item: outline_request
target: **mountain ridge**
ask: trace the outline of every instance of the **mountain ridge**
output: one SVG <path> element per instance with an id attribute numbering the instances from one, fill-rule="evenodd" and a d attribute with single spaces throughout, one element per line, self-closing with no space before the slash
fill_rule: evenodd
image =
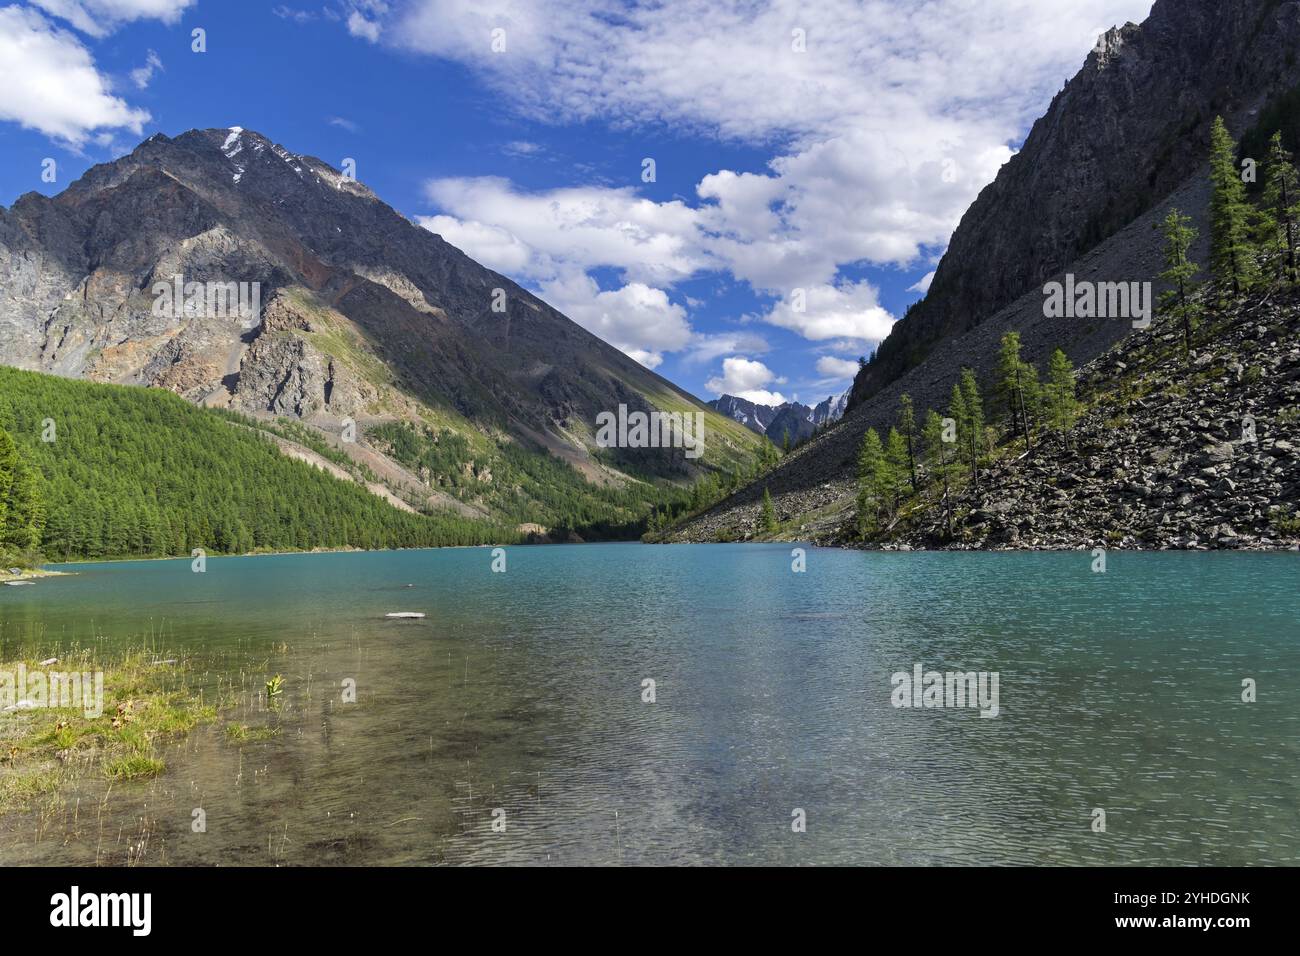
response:
<path id="1" fill-rule="evenodd" d="M 948 294 L 934 287 L 910 317 L 897 322 L 892 344 L 863 369 L 854 383 L 849 409 L 841 421 L 783 459 L 773 471 L 674 529 L 677 541 L 753 537 L 761 529 L 764 495 L 770 495 L 780 518 L 809 534 L 831 533 L 825 522 L 851 508 L 856 491 L 856 458 L 867 428 L 883 432 L 896 422 L 900 394 L 910 393 L 919 417 L 929 408 L 944 409 L 962 367 L 969 366 L 989 386 L 1001 336 L 1010 330 L 1020 333 L 1026 359 L 1044 369 L 1050 353 L 1060 347 L 1078 368 L 1120 343 L 1131 332 L 1128 321 L 1068 319 L 1046 315 L 1041 282 L 1063 280 L 1068 272 L 1096 282 L 1153 282 L 1155 292 L 1162 291 L 1157 275 L 1164 269 L 1163 238 L 1157 227 L 1173 207 L 1188 215 L 1200 234 L 1188 254 L 1195 262 L 1208 263 L 1208 185 L 1204 170 L 1211 113 L 1179 135 L 1172 147 L 1191 171 L 1157 200 L 1151 192 L 1144 209 L 1050 273 L 1038 276 L 1021 294 L 996 310 L 939 335 L 907 362 L 892 365 L 911 329 Z M 1190 102 L 1250 103 L 1228 111 L 1229 126 L 1239 133 L 1258 133 L 1253 124 L 1300 82 L 1294 49 L 1300 45 L 1300 3 L 1248 1 L 1250 30 L 1242 25 L 1242 10 L 1234 6 L 1224 37 L 1237 38 L 1226 63 L 1216 63 L 1214 76 L 1270 74 L 1272 81 L 1260 89 L 1193 91 Z M 1181 12 L 1162 0 L 1142 28 L 1125 28 L 1091 54 L 1079 74 L 1087 80 L 1080 89 L 1096 90 L 1095 76 L 1150 76 L 1152 65 L 1135 62 L 1141 51 L 1158 45 L 1162 55 L 1182 62 L 1193 53 L 1179 53 L 1167 25 L 1184 15 L 1198 21 L 1197 38 L 1208 32 L 1217 5 L 1204 0 L 1191 0 Z M 1080 111 L 1063 107 L 1083 100 L 1071 92 L 1076 76 L 1034 127 L 1039 141 L 1050 134 L 1084 157 L 1084 168 L 1106 150 L 1119 125 L 1083 121 Z M 968 211 L 958 232 L 969 237 L 1014 213 L 989 211 L 994 197 L 1008 187 L 1007 166 Z M 1038 223 L 1021 207 L 1022 197 L 1008 207 L 1033 225 L 1009 228 L 1019 242 L 1035 230 L 1068 232 L 1080 218 Z M 1031 170 L 1042 184 L 1071 183 L 1078 172 L 1071 160 Z M 959 242 L 944 256 L 953 275 L 1005 245 L 991 243 L 963 265 Z M 1139 88 L 1125 91 L 1122 101 L 1142 100 L 1141 113 L 1159 113 L 1171 104 Z M 1139 163 L 1127 169 L 1140 190 L 1151 173 Z M 1115 40 L 1140 34 L 1148 37 L 1147 46 L 1115 44 Z M 1115 102 L 1102 104 L 1093 120 L 1109 116 Z M 1016 168 L 1025 168 L 1034 155 L 1024 150 Z M 994 258 L 985 270 L 997 273 L 1003 264 Z M 1013 272 L 1024 265 L 1013 257 L 1005 266 Z M 1172 104 L 1182 102 L 1183 90 L 1172 90 Z"/>
<path id="2" fill-rule="evenodd" d="M 470 446 L 465 461 L 451 463 L 451 471 L 500 475 L 510 444 L 565 461 L 594 489 L 651 487 L 635 475 L 681 484 L 712 470 L 743 471 L 757 459 L 758 440 L 677 386 L 596 337 L 505 276 L 488 269 L 383 203 L 369 188 L 314 157 L 292 152 L 253 130 L 235 127 L 152 135 L 125 157 L 93 167 L 54 198 L 28 192 L 0 213 L 0 363 L 100 382 L 165 387 L 192 402 L 265 418 L 286 417 L 310 425 L 344 451 L 385 452 L 365 438 L 371 428 L 397 421 L 463 436 Z M 697 463 L 677 449 L 601 449 L 595 440 L 595 416 L 624 404 L 635 410 L 705 413 L 711 440 Z M 261 313 L 251 324 L 226 314 L 159 314 L 154 289 L 180 275 L 186 282 L 249 285 L 259 292 Z M 430 475 L 424 505 L 435 506 L 440 492 L 455 494 L 468 506 L 500 511 L 510 491 L 481 478 L 474 487 L 442 473 Z M 352 422 L 359 441 L 340 440 Z"/>
<path id="3" fill-rule="evenodd" d="M 744 425 L 752 431 L 767 437 L 775 444 L 782 445 L 787 441 L 796 444 L 809 438 L 820 428 L 836 421 L 843 415 L 848 397 L 847 391 L 837 396 L 831 395 L 813 407 L 794 401 L 774 406 L 757 403 L 727 393 L 706 403 L 718 412 Z"/>
<path id="4" fill-rule="evenodd" d="M 1032 127 L 1021 148 L 978 195 L 955 230 L 928 291 L 894 327 L 853 383 L 851 409 L 917 364 L 939 344 L 973 328 L 1043 282 L 1178 190 L 1200 168 L 1213 117 L 1220 113 L 1239 132 L 1266 101 L 1300 85 L 1300 4 L 1292 0 L 1156 0 L 1146 21 L 1110 29 Z"/>

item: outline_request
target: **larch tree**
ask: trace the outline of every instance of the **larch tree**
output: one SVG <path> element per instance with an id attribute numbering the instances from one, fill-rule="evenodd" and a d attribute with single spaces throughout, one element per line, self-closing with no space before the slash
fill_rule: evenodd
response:
<path id="1" fill-rule="evenodd" d="M 1157 277 L 1169 286 L 1161 295 L 1160 306 L 1162 313 L 1170 316 L 1180 324 L 1183 332 L 1185 354 L 1189 359 L 1193 333 L 1199 311 L 1191 297 L 1194 290 L 1193 280 L 1200 267 L 1188 258 L 1188 252 L 1198 233 L 1191 225 L 1191 219 L 1172 207 L 1163 222 L 1165 270 Z"/>
<path id="2" fill-rule="evenodd" d="M 1210 218 L 1211 236 L 1211 271 L 1222 289 L 1230 289 L 1235 296 L 1247 291 L 1256 279 L 1257 267 L 1249 239 L 1249 226 L 1252 209 L 1246 197 L 1245 185 L 1236 163 L 1237 147 L 1221 117 L 1216 117 L 1211 132 L 1210 178 L 1211 184 Z"/>

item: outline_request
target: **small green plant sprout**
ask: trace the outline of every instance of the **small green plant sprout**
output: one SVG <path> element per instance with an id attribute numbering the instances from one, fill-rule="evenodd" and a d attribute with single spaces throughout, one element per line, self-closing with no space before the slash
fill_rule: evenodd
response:
<path id="1" fill-rule="evenodd" d="M 277 698 L 282 694 L 283 690 L 284 678 L 278 674 L 266 682 L 265 687 L 269 698 Z"/>

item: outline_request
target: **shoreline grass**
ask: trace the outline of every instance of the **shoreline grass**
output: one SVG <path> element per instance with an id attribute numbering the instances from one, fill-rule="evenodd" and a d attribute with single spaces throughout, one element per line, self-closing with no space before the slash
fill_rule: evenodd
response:
<path id="1" fill-rule="evenodd" d="M 0 660 L 0 816 L 58 802 L 64 790 L 95 774 L 116 781 L 149 779 L 166 770 L 157 747 L 218 719 L 220 708 L 190 685 L 191 671 L 187 663 L 149 649 L 134 649 L 106 655 L 89 649 L 75 649 L 56 659 L 17 658 Z M 83 700 L 47 701 L 75 706 L 47 706 L 15 683 L 20 667 L 28 674 L 102 674 L 102 699 L 96 701 L 97 691 L 82 688 Z"/>

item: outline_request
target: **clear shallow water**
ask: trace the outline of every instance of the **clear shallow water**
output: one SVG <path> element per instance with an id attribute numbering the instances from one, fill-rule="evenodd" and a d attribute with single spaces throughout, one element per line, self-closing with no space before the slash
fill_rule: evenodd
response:
<path id="1" fill-rule="evenodd" d="M 494 575 L 488 549 L 209 559 L 207 574 L 192 574 L 188 560 L 70 566 L 78 575 L 0 591 L 0 652 L 37 647 L 43 655 L 92 640 L 137 647 L 143 638 L 192 665 L 192 685 L 247 687 L 234 714 L 162 750 L 169 770 L 155 781 L 113 786 L 89 779 L 61 816 L 0 818 L 0 863 L 353 864 L 497 863 L 1300 864 L 1300 557 L 1293 554 L 1110 554 L 1107 574 L 1092 574 L 1090 554 L 880 554 L 807 549 L 807 573 L 791 573 L 789 545 L 597 545 L 508 549 L 508 572 Z M 893 708 L 890 675 L 919 663 L 929 669 L 998 671 L 1000 716 L 982 720 L 974 710 Z M 280 726 L 280 737 L 236 746 L 222 732 L 227 719 Z M 287 678 L 281 714 L 267 714 L 255 691 L 276 671 Z M 1258 703 L 1240 702 L 1242 677 L 1258 681 Z M 425 611 L 425 621 L 385 621 L 391 611 Z M 341 703 L 342 680 L 356 680 L 358 703 Z M 807 811 L 807 833 L 791 832 L 792 809 Z M 207 833 L 190 832 L 195 807 L 207 811 Z M 1107 833 L 1091 831 L 1093 808 L 1106 809 Z M 656 703 L 642 702 L 643 679 L 656 680 Z M 504 808 L 506 832 L 492 831 L 493 809 Z"/>

